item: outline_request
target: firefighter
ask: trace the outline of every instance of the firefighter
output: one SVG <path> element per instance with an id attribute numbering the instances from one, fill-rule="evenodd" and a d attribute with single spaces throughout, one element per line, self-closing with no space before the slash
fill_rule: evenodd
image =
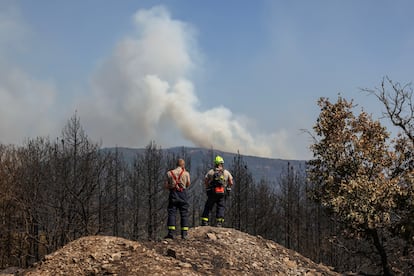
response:
<path id="1" fill-rule="evenodd" d="M 168 210 L 168 218 L 167 222 L 168 232 L 166 239 L 173 239 L 175 234 L 176 226 L 176 216 L 177 210 L 179 211 L 181 220 L 181 235 L 182 239 L 186 239 L 188 228 L 189 230 L 188 215 L 189 204 L 188 202 L 186 190 L 190 185 L 190 174 L 185 169 L 185 161 L 182 159 L 178 159 L 176 168 L 167 172 L 167 179 L 165 183 L 165 188 L 169 190 L 169 198 L 167 212 Z"/>
<path id="2" fill-rule="evenodd" d="M 210 169 L 205 176 L 205 186 L 207 194 L 207 199 L 201 219 L 201 225 L 205 226 L 209 225 L 209 215 L 215 204 L 216 204 L 216 226 L 220 227 L 224 224 L 225 201 L 226 192 L 229 193 L 233 184 L 233 178 L 230 172 L 224 169 L 224 159 L 220 156 L 216 156 L 214 160 L 214 169 Z"/>

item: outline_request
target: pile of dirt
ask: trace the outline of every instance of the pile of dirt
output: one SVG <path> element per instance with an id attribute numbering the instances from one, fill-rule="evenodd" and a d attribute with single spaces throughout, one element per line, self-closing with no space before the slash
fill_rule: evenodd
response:
<path id="1" fill-rule="evenodd" d="M 230 228 L 207 227 L 190 228 L 188 239 L 184 240 L 180 239 L 168 240 L 157 242 L 136 242 L 117 237 L 99 236 L 92 236 L 81 238 L 68 244 L 59 250 L 45 257 L 43 261 L 24 271 L 17 272 L 16 275 L 339 275 L 330 268 L 321 264 L 317 264 L 295 252 L 259 236 L 252 236 Z"/>

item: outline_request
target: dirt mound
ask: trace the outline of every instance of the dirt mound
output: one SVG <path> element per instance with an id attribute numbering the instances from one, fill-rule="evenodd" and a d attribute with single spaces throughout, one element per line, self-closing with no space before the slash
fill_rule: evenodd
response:
<path id="1" fill-rule="evenodd" d="M 190 229 L 188 239 L 165 240 L 160 242 L 136 242 L 116 237 L 100 236 L 92 236 L 81 238 L 68 244 L 61 249 L 47 256 L 43 261 L 18 275 L 207 275 L 327 275 L 338 275 L 329 268 L 321 264 L 317 264 L 295 252 L 263 238 L 249 235 L 233 229 L 208 227 L 198 227 Z"/>

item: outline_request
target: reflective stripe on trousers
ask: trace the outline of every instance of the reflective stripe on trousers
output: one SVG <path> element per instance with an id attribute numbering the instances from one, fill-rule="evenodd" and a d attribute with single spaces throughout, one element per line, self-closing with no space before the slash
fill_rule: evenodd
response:
<path id="1" fill-rule="evenodd" d="M 217 195 L 214 191 L 210 191 L 207 193 L 208 197 L 202 215 L 202 219 L 208 219 L 204 221 L 208 221 L 209 215 L 215 204 L 217 204 L 216 209 L 216 219 L 223 219 L 224 222 L 225 204 L 225 196 L 223 195 Z"/>
<path id="2" fill-rule="evenodd" d="M 188 222 L 188 213 L 189 205 L 187 201 L 187 194 L 185 189 L 181 192 L 174 190 L 170 190 L 168 207 L 167 209 L 168 213 L 168 217 L 167 224 L 169 230 L 174 230 L 176 229 L 175 224 L 176 226 L 176 216 L 177 210 L 178 210 L 180 214 L 181 224 L 181 230 L 186 231 L 188 230 L 189 223 Z"/>

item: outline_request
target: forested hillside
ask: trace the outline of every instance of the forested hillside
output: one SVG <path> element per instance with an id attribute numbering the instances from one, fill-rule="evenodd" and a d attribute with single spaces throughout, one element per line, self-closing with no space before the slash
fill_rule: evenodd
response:
<path id="1" fill-rule="evenodd" d="M 276 184 L 286 168 L 287 168 L 288 164 L 295 168 L 299 172 L 305 173 L 306 167 L 306 160 L 289 160 L 259 157 L 244 155 L 240 153 L 243 157 L 245 164 L 252 175 L 253 179 L 257 181 L 263 179 Z M 197 176 L 197 174 L 205 174 L 206 172 L 202 170 L 213 165 L 213 157 L 218 154 L 223 157 L 225 161 L 225 167 L 231 167 L 238 154 L 234 153 L 225 152 L 215 149 L 209 149 L 190 147 L 174 147 L 170 148 L 162 149 L 166 155 L 173 155 L 180 156 L 183 151 L 185 151 L 185 153 L 191 163 L 191 172 L 193 176 Z M 104 152 L 109 152 L 114 153 L 117 151 L 119 155 L 123 158 L 126 163 L 132 164 L 137 155 L 142 155 L 145 151 L 145 149 L 139 149 L 119 147 L 117 148 L 105 148 L 101 150 Z"/>
<path id="2" fill-rule="evenodd" d="M 197 149 L 194 160 L 185 148 L 165 151 L 152 141 L 145 150 L 138 151 L 132 156 L 124 158 L 122 149 L 102 150 L 99 145 L 88 138 L 81 125 L 78 117 L 73 116 L 62 131 L 62 136 L 55 140 L 41 137 L 29 140 L 22 146 L 2 145 L 0 149 L 1 197 L 1 237 L 0 266 L 5 267 L 14 265 L 25 267 L 80 236 L 100 234 L 113 235 L 136 240 L 141 239 L 157 240 L 165 234 L 167 192 L 162 189 L 166 171 L 174 167 L 177 158 L 181 157 L 187 160 L 187 167 L 192 173 L 192 185 L 189 190 L 191 204 L 190 219 L 192 227 L 199 225 L 200 212 L 203 208 L 205 193 L 201 184 L 203 176 L 211 163 L 213 152 Z M 254 178 L 242 155 L 225 154 L 227 168 L 234 174 L 236 184 L 227 201 L 226 225 L 231 227 L 277 240 L 286 240 L 288 245 L 300 243 L 299 228 L 292 225 L 300 222 L 299 218 L 293 219 L 300 211 L 295 209 L 301 204 L 293 204 L 293 198 L 300 200 L 304 199 L 306 185 L 302 169 L 298 172 L 286 163 L 284 168 L 269 168 L 273 170 L 285 171 L 276 179 Z M 284 228 L 293 233 L 283 234 Z M 276 189 L 275 183 L 283 179 Z M 316 239 L 319 235 L 315 233 L 312 239 Z M 296 192 L 290 191 L 295 185 Z M 275 193 L 277 189 L 283 193 Z"/>
<path id="3" fill-rule="evenodd" d="M 413 116 L 402 117 L 401 113 L 391 113 L 397 108 L 383 98 L 392 121 L 404 131 L 389 143 L 389 135 L 378 121 L 373 121 L 365 112 L 354 116 L 351 103 L 340 97 L 335 104 L 324 98 L 320 100 L 321 114 L 316 123 L 313 149 L 314 157 L 305 171 L 305 161 L 288 161 L 260 158 L 216 151 L 212 149 L 188 148 L 163 149 L 153 141 L 141 150 L 121 148 L 104 149 L 88 137 L 76 115 L 70 119 L 57 139 L 42 137 L 27 140 L 23 145 L 0 145 L 0 268 L 15 266 L 25 268 L 72 241 L 84 236 L 107 235 L 142 241 L 146 240 L 159 241 L 166 233 L 167 200 L 168 192 L 163 187 L 166 172 L 175 166 L 177 158 L 183 158 L 192 177 L 192 184 L 189 189 L 190 213 L 190 227 L 200 226 L 200 216 L 206 197 L 202 183 L 205 172 L 209 169 L 215 153 L 223 154 L 225 166 L 234 175 L 235 185 L 226 198 L 226 212 L 224 226 L 272 240 L 317 262 L 325 263 L 340 272 L 351 271 L 365 273 L 406 274 L 414 269 L 413 232 Z M 410 102 L 409 94 L 397 94 L 395 101 Z"/>

